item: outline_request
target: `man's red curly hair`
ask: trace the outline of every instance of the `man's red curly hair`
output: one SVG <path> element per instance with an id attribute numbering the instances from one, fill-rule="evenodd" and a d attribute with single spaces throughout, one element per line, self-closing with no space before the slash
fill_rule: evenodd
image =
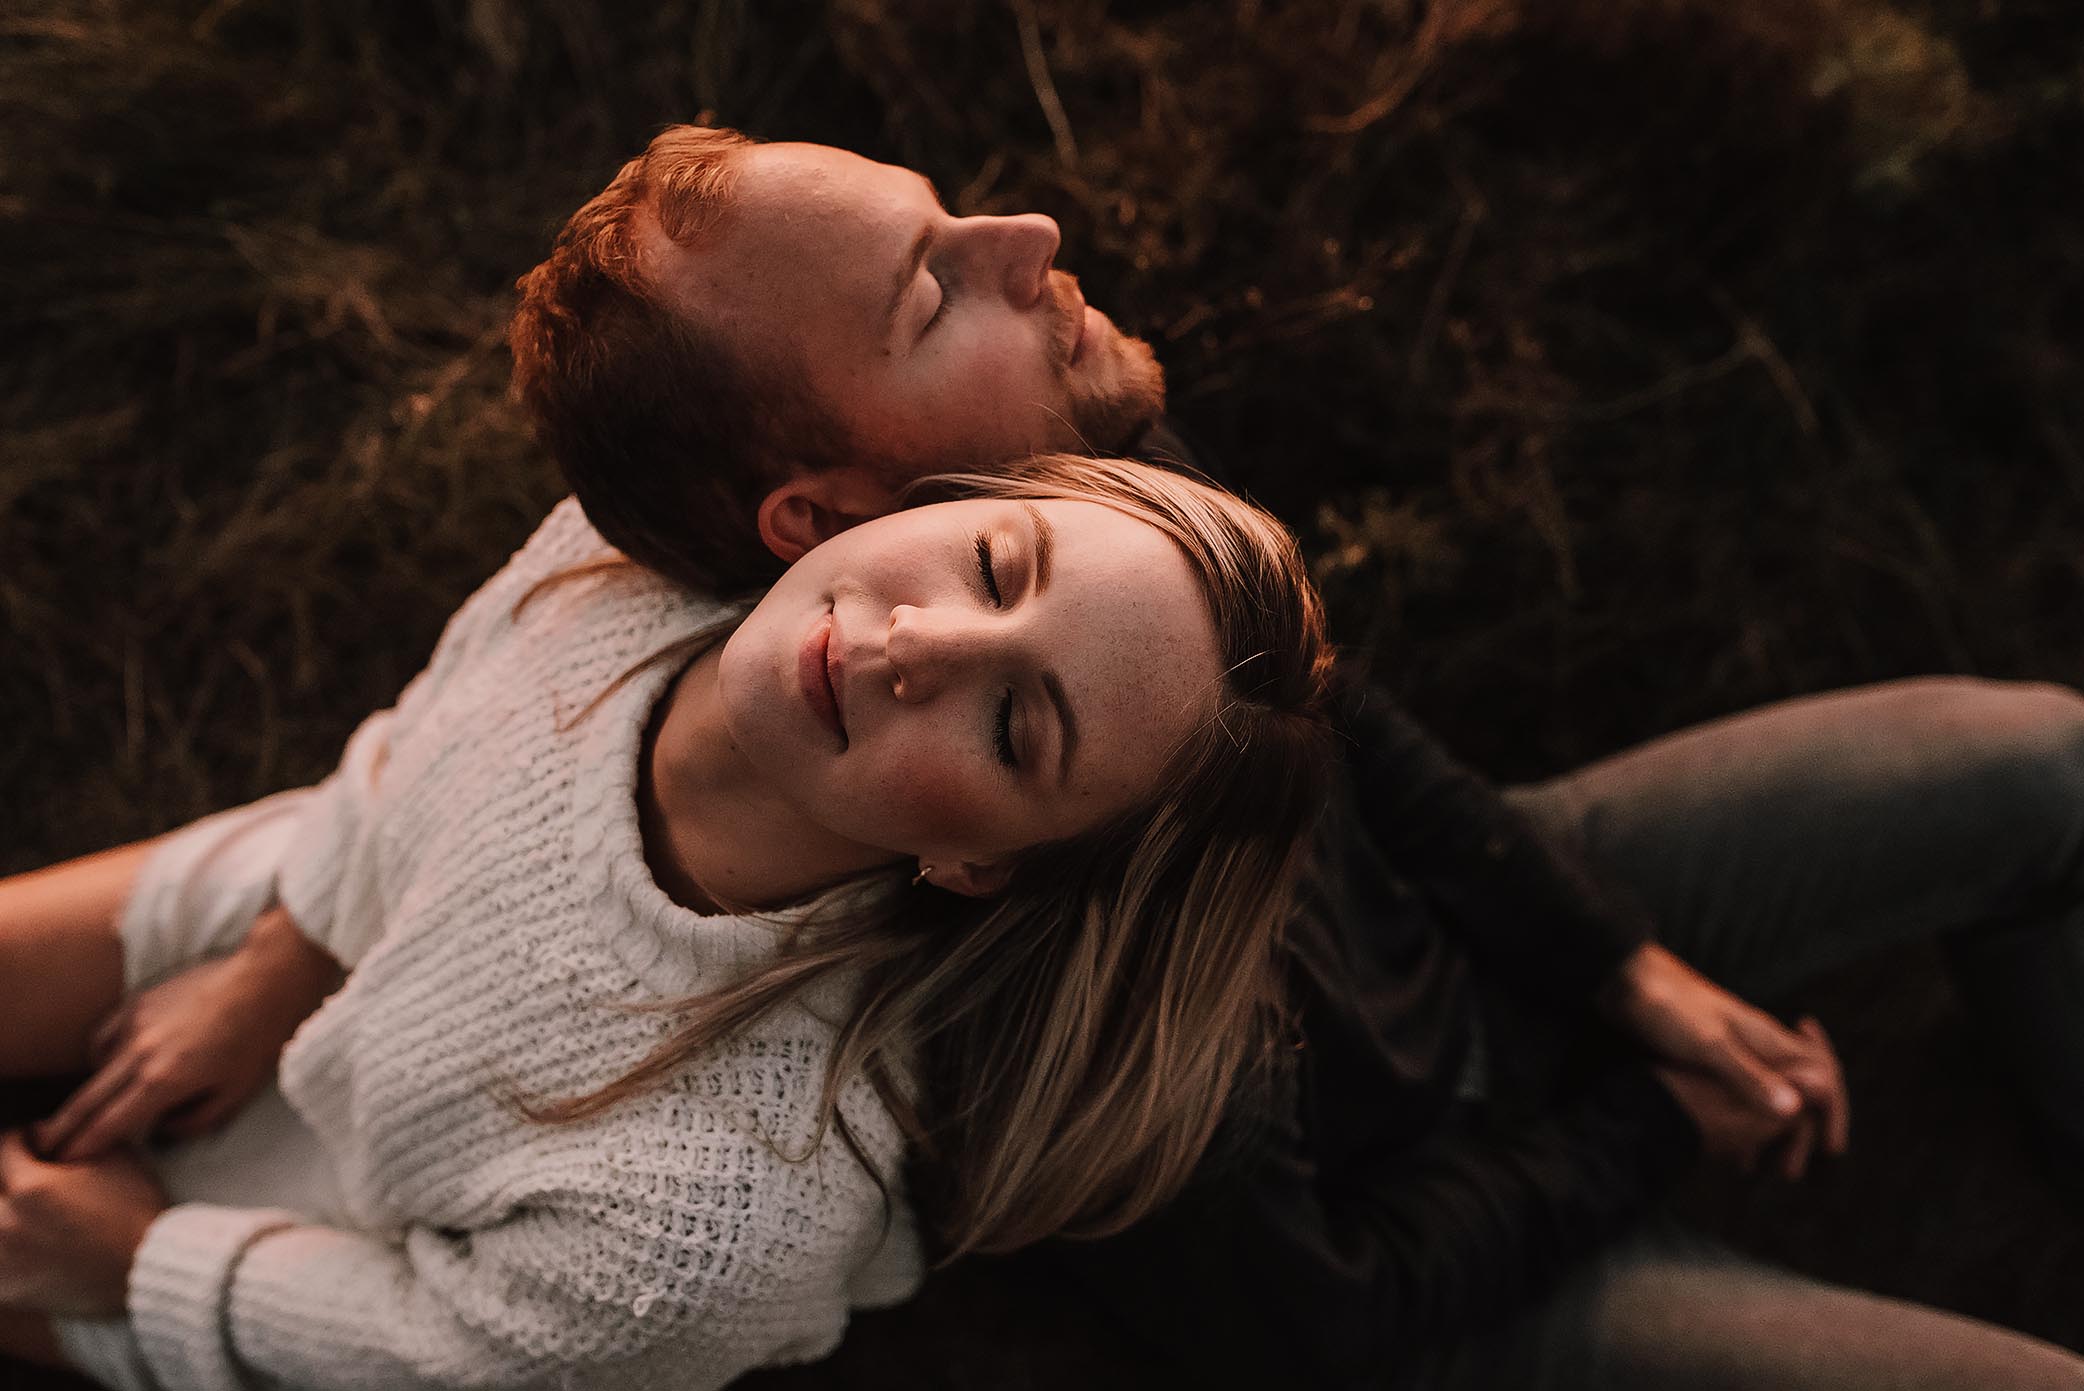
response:
<path id="1" fill-rule="evenodd" d="M 844 446 L 826 414 L 787 374 L 745 362 L 691 316 L 675 310 L 643 273 L 640 238 L 649 217 L 678 245 L 693 245 L 726 210 L 748 137 L 729 129 L 679 125 L 664 130 L 565 224 L 548 258 L 517 281 L 520 298 L 509 329 L 516 396 L 596 528 L 631 559 L 705 592 L 732 595 L 763 587 L 783 568 L 757 536 L 756 507 L 769 490 L 795 472 L 822 470 L 840 461 Z"/>

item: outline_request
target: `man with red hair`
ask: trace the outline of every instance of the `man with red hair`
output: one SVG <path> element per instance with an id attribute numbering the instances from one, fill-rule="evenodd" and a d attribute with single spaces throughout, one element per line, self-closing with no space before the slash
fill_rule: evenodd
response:
<path id="1" fill-rule="evenodd" d="M 1048 449 L 1120 453 L 1164 408 L 1163 376 L 1148 345 L 1119 331 L 1054 264 L 1060 232 L 1048 216 L 953 216 L 921 175 L 824 146 L 756 143 L 730 131 L 685 126 L 668 129 L 569 221 L 549 258 L 525 277 L 511 330 L 517 393 L 598 529 L 633 557 L 700 588 L 729 593 L 771 580 L 778 562 L 759 536 L 763 499 L 790 480 L 818 480 L 790 504 L 864 516 L 887 509 L 895 489 L 925 471 L 987 466 Z"/>

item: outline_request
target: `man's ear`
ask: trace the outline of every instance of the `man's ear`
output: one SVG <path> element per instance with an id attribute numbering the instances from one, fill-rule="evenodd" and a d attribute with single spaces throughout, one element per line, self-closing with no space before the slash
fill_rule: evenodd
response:
<path id="1" fill-rule="evenodd" d="M 1001 892 L 1013 874 L 1010 862 L 986 863 L 963 862 L 953 866 L 935 867 L 928 882 L 944 890 L 972 897 L 988 897 Z"/>
<path id="2" fill-rule="evenodd" d="M 844 530 L 892 510 L 896 499 L 895 490 L 867 468 L 849 465 L 795 477 L 771 491 L 758 506 L 757 520 L 761 540 L 784 563 L 792 563 L 806 552 Z"/>

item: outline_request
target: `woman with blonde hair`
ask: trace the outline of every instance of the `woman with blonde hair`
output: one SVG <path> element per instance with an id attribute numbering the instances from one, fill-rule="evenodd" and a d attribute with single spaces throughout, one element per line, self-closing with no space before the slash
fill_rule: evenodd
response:
<path id="1" fill-rule="evenodd" d="M 50 1315 L 59 1358 L 116 1387 L 563 1385 L 713 1387 L 750 1368 L 829 1352 L 853 1307 L 903 1298 L 921 1274 L 920 1223 L 940 1254 L 1013 1249 L 1053 1234 L 1120 1231 L 1177 1192 L 1205 1148 L 1232 1087 L 1261 1060 L 1278 1014 L 1275 942 L 1327 773 L 1322 616 L 1291 538 L 1264 514 L 1215 488 L 1136 464 L 1044 456 L 1006 474 L 931 479 L 904 510 L 815 541 L 750 610 L 724 607 L 621 557 L 568 500 L 450 622 L 425 672 L 355 733 L 334 776 L 126 850 L 0 883 L 6 1015 L 38 1026 L 0 1029 L 0 1070 L 16 1075 L 80 1067 L 95 1020 L 159 982 L 236 999 L 242 960 L 279 983 L 292 957 L 332 957 L 346 975 L 282 1055 L 278 1083 L 217 1134 L 132 1158 L 49 1165 L 9 1135 L 0 1162 L 15 1220 L 0 1238 L 0 1304 Z M 908 1145 L 945 1178 L 909 1199 L 895 1179 Z M 14 1351 L 37 1349 L 40 1319 L 5 1325 Z M 249 1049 L 267 1027 L 227 1018 Z M 337 983 L 321 966 L 307 976 L 314 999 Z"/>

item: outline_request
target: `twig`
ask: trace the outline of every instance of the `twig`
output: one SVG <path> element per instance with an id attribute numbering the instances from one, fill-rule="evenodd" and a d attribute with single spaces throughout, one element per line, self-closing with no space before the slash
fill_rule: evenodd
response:
<path id="1" fill-rule="evenodd" d="M 1079 161 L 1077 144 L 1053 82 L 1042 50 L 1037 17 L 1031 0 L 1012 0 L 1020 32 L 1024 60 L 1033 89 L 1052 132 L 1059 160 L 1067 167 L 1075 168 Z"/>
<path id="2" fill-rule="evenodd" d="M 1462 196 L 1462 211 L 1441 270 L 1429 293 L 1414 341 L 1407 375 L 1410 388 L 1415 391 L 1423 385 L 1449 298 L 1461 275 L 1478 226 L 1486 215 L 1487 207 L 1479 194 L 1457 170 L 1455 179 Z"/>

